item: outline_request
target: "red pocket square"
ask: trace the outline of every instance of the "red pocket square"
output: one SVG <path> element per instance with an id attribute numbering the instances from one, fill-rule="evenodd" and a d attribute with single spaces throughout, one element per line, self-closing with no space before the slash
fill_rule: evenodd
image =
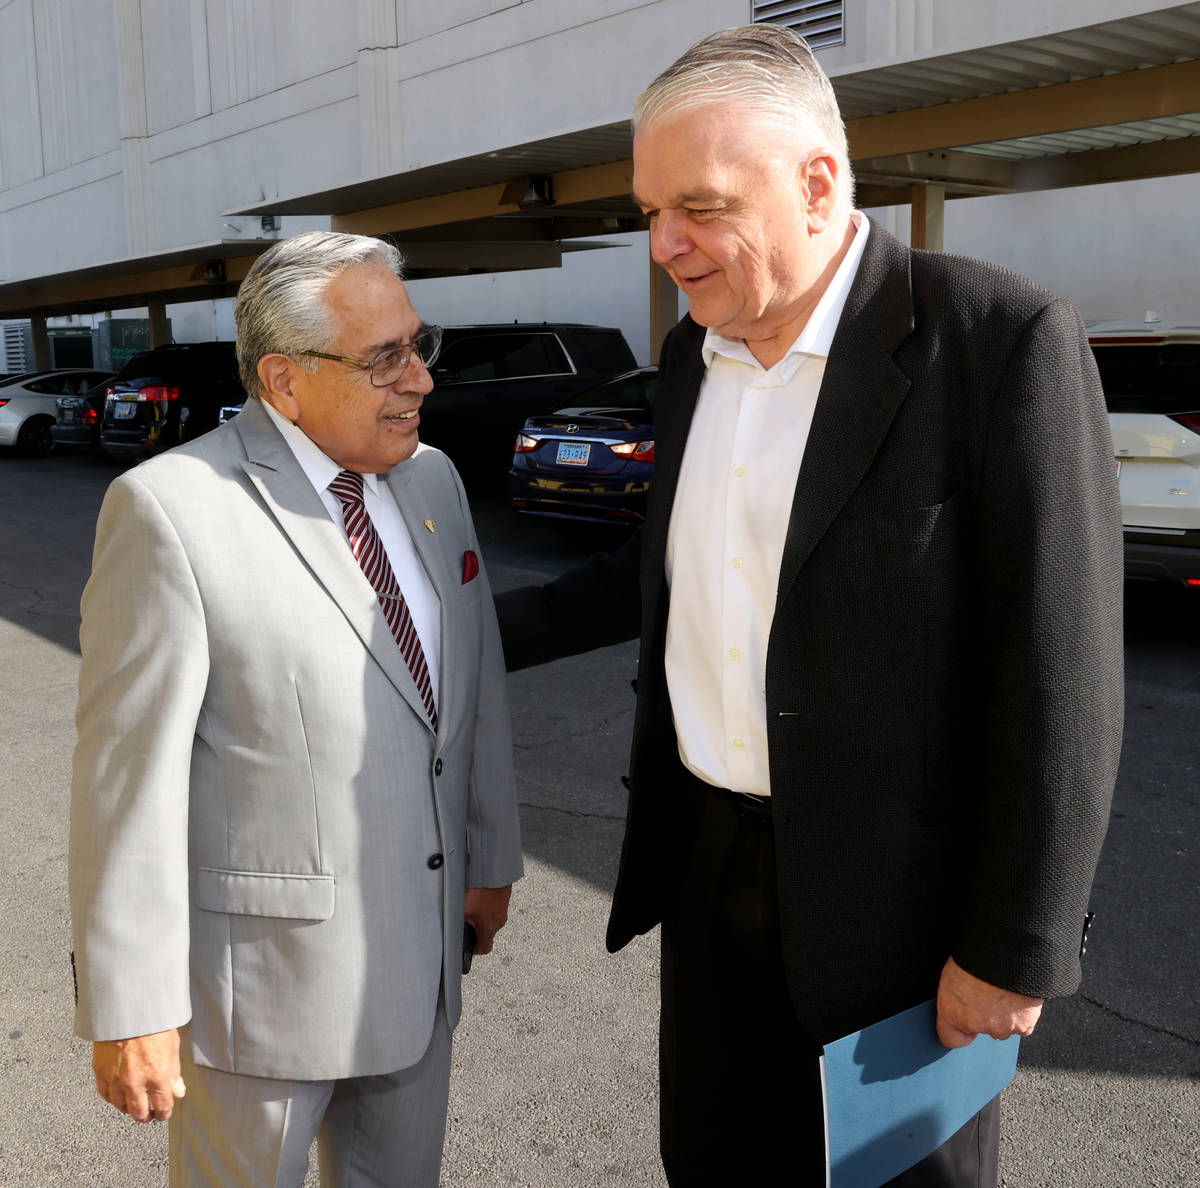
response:
<path id="1" fill-rule="evenodd" d="M 476 553 L 472 550 L 466 550 L 463 555 L 462 584 L 466 584 L 476 578 L 479 572 L 479 562 Z"/>

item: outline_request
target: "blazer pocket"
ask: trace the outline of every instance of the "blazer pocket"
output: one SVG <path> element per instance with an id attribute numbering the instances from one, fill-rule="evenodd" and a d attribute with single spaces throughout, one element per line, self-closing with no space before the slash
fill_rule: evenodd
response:
<path id="1" fill-rule="evenodd" d="M 957 490 L 942 502 L 931 506 L 890 508 L 879 513 L 872 525 L 876 549 L 881 556 L 900 564 L 911 565 L 937 560 L 945 542 L 952 540 L 957 529 L 962 507 L 961 490 Z"/>
<path id="2" fill-rule="evenodd" d="M 194 896 L 194 905 L 202 910 L 229 914 L 319 921 L 331 918 L 334 910 L 335 880 L 332 875 L 300 875 L 251 872 L 205 867 L 197 869 Z"/>

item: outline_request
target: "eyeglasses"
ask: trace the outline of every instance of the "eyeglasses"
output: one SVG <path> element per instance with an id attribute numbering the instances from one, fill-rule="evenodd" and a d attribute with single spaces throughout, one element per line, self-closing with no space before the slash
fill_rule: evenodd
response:
<path id="1" fill-rule="evenodd" d="M 378 387 L 387 387 L 396 382 L 407 368 L 411 357 L 415 354 L 427 368 L 431 368 L 441 350 L 443 330 L 440 326 L 424 326 L 419 335 L 410 342 L 381 351 L 370 361 L 312 350 L 297 352 L 302 355 L 342 362 L 369 372 L 372 385 Z"/>

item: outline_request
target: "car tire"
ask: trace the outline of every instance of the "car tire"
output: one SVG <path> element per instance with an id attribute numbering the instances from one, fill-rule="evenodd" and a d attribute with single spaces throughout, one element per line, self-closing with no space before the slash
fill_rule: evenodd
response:
<path id="1" fill-rule="evenodd" d="M 55 443 L 51 430 L 55 419 L 44 416 L 36 416 L 28 419 L 23 423 L 18 433 L 16 444 L 18 451 L 27 456 L 45 456 L 55 448 Z"/>

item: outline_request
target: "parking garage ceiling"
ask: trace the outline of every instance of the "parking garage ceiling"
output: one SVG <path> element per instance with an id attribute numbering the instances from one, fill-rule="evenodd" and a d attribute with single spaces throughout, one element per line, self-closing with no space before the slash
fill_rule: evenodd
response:
<path id="1" fill-rule="evenodd" d="M 861 207 L 907 204 L 923 186 L 937 186 L 951 199 L 1200 172 L 1200 3 L 1190 3 L 1044 37 L 856 71 L 832 79 L 847 125 Z M 624 121 L 399 173 L 361 179 L 336 188 L 258 203 L 226 215 L 329 215 L 334 228 L 395 237 L 407 254 L 412 275 L 419 277 L 556 266 L 563 251 L 602 247 L 603 237 L 644 227 L 631 198 L 631 132 Z M 222 241 L 0 286 L 0 316 L 48 314 L 229 295 L 268 241 Z"/>

